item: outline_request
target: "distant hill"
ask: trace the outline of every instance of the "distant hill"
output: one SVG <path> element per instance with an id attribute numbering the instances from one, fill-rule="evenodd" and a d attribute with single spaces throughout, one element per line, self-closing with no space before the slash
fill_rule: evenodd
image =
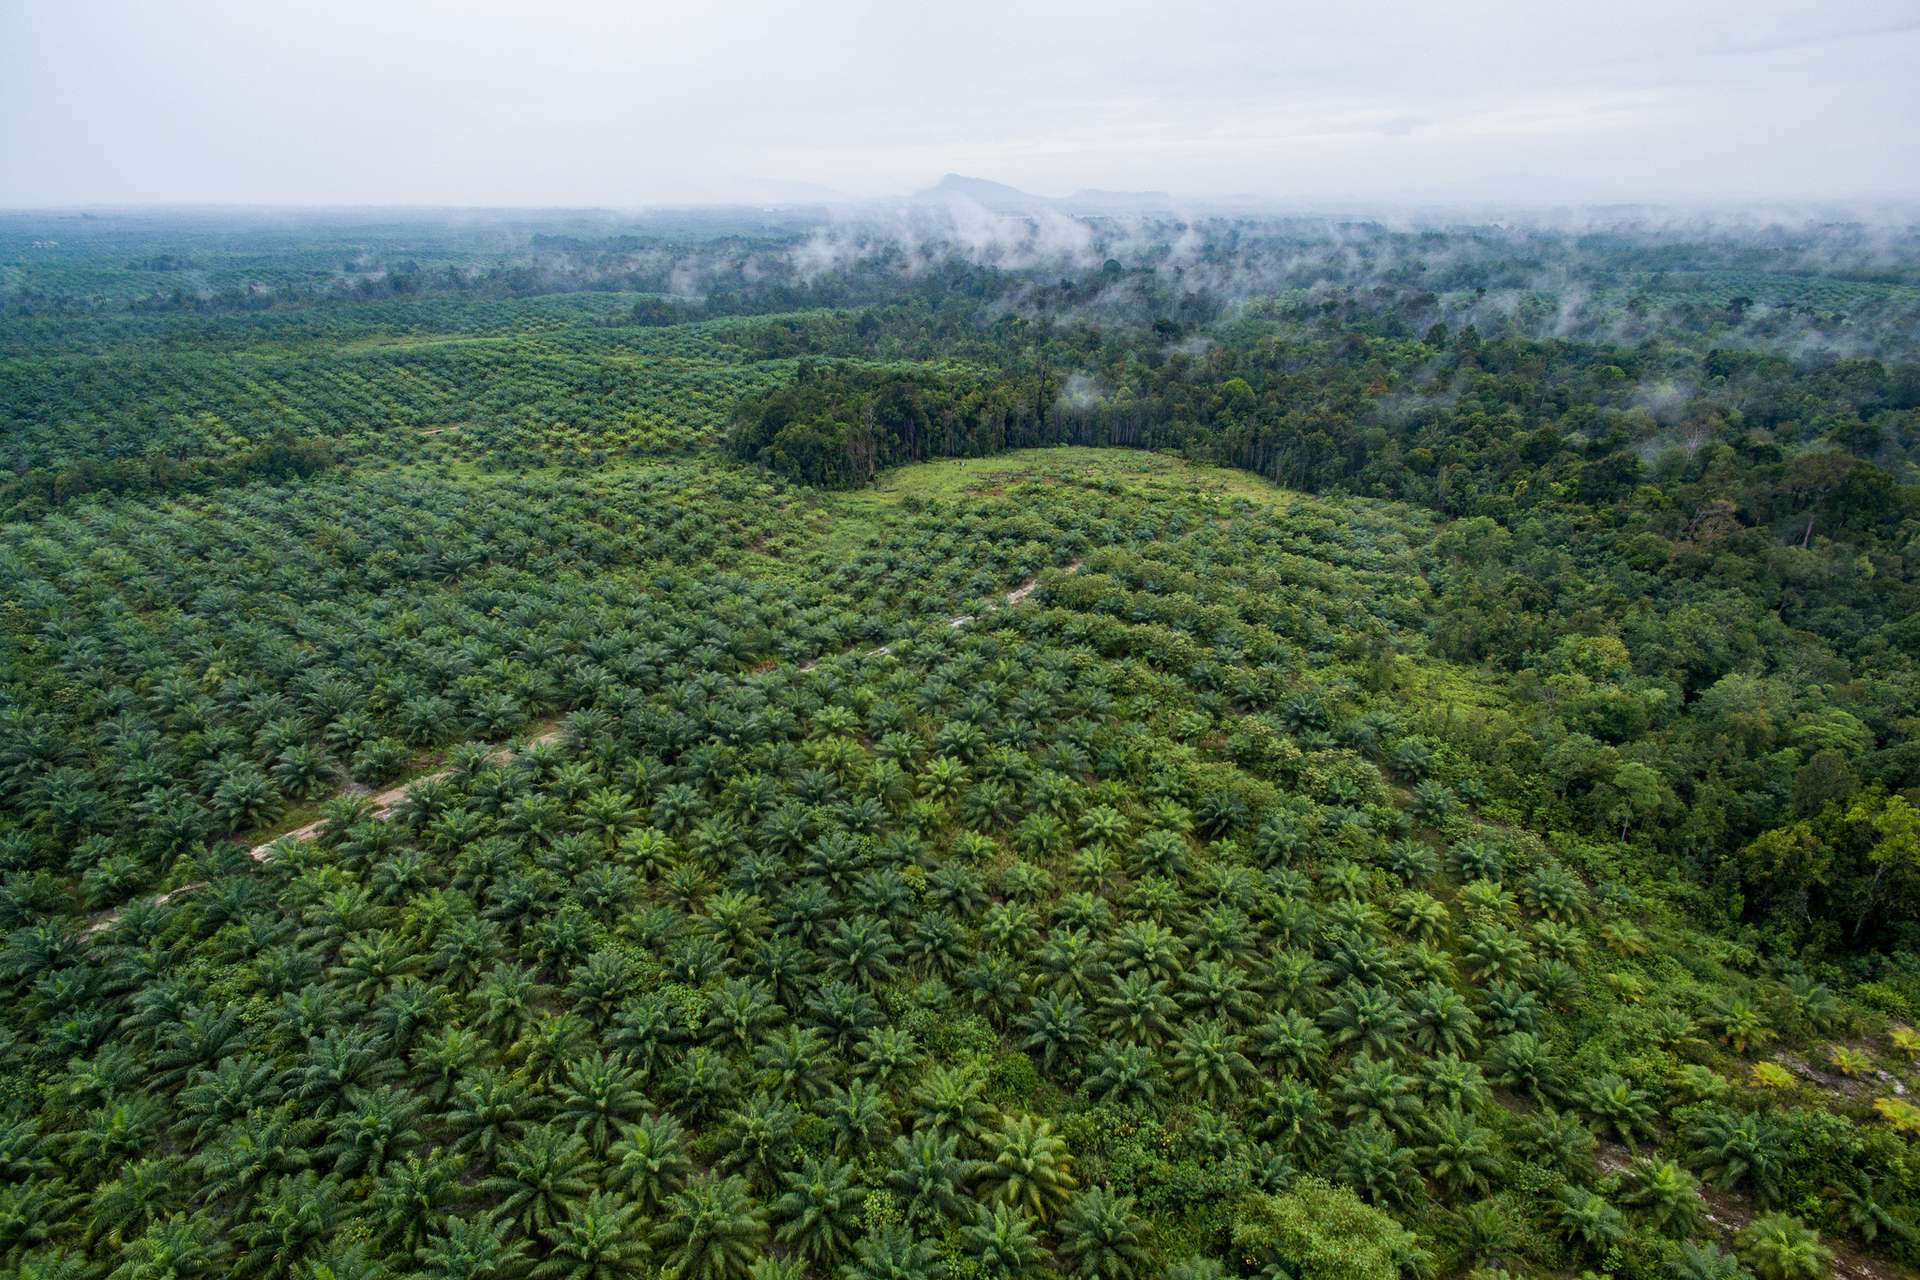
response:
<path id="1" fill-rule="evenodd" d="M 911 198 L 916 203 L 945 203 L 957 200 L 966 200 L 997 211 L 1020 212 L 1050 205 L 1053 201 L 1008 185 L 984 179 L 949 173 L 933 186 L 915 193 Z"/>
<path id="2" fill-rule="evenodd" d="M 1082 189 L 1063 199 L 1050 198 L 987 179 L 949 173 L 933 186 L 914 193 L 910 199 L 917 204 L 938 204 L 956 201 L 967 201 L 996 212 L 1019 213 L 1051 208 L 1077 213 L 1171 212 L 1171 197 L 1166 192 L 1132 192 Z"/>

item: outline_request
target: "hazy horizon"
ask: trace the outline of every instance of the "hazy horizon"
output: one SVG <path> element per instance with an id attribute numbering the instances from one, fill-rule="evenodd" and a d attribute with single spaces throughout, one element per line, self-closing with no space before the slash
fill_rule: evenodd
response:
<path id="1" fill-rule="evenodd" d="M 1836 15 L 1808 2 L 1706 3 L 1676 14 L 1645 0 L 1575 14 L 1498 1 L 1438 8 L 1376 3 L 1333 14 L 1298 7 L 1054 5 L 1037 12 L 1006 3 L 911 12 L 849 0 L 803 10 L 748 2 L 648 12 L 596 1 L 533 11 L 505 4 L 260 6 L 84 1 L 15 4 L 0 14 L 0 207 L 604 208 L 865 201 L 900 196 L 956 171 L 1058 198 L 1081 188 L 1164 191 L 1197 205 L 1234 197 L 1284 204 L 1823 204 L 1910 200 L 1920 194 L 1920 0 L 1865 0 Z"/>

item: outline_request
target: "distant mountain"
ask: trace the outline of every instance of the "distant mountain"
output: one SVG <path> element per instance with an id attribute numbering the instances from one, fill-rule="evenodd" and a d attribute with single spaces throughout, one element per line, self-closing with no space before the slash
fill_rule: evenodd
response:
<path id="1" fill-rule="evenodd" d="M 935 204 L 966 201 L 997 212 L 1018 213 L 1050 208 L 1069 212 L 1095 214 L 1171 212 L 1172 200 L 1166 192 L 1135 192 L 1082 189 L 1063 199 L 1040 196 L 1009 185 L 981 178 L 949 173 L 933 186 L 914 193 L 910 199 L 917 204 Z"/>
<path id="2" fill-rule="evenodd" d="M 984 179 L 949 173 L 932 187 L 915 193 L 911 198 L 914 203 L 946 203 L 958 200 L 970 201 L 988 209 L 1005 212 L 1022 212 L 1046 206 L 1053 203 L 1046 198 L 1022 191 L 1014 187 Z"/>

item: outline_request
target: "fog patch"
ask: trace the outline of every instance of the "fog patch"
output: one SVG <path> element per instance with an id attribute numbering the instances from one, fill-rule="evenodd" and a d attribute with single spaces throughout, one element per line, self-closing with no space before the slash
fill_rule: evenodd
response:
<path id="1" fill-rule="evenodd" d="M 1661 426 L 1672 426 L 1681 421 L 1697 394 L 1697 388 L 1689 383 L 1666 379 L 1640 384 L 1629 398 L 1631 406 L 1644 412 Z"/>
<path id="2" fill-rule="evenodd" d="M 1089 411 L 1103 406 L 1110 400 L 1112 392 L 1104 383 L 1088 375 L 1077 372 L 1069 375 L 1062 385 L 1056 401 L 1059 408 L 1080 411 Z"/>

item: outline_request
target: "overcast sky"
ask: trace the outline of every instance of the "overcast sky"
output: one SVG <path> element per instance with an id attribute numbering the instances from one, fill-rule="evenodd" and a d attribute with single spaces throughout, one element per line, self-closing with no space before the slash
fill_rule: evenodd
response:
<path id="1" fill-rule="evenodd" d="M 0 206 L 151 202 L 609 206 L 902 193 L 956 170 L 1056 196 L 1084 186 L 1289 199 L 1816 200 L 1920 194 L 1920 0 L 1614 0 L 1577 4 L 1543 0 L 1278 0 L 1051 3 L 1047 0 L 810 0 L 599 3 L 589 0 L 0 0 Z"/>

